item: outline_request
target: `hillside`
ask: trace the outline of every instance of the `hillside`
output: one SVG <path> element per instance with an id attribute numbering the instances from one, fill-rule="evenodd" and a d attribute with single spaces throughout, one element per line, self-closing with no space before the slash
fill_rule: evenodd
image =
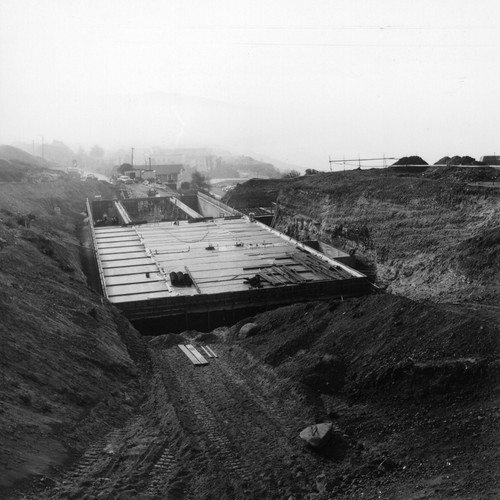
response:
<path id="1" fill-rule="evenodd" d="M 64 463 L 83 448 L 96 430 L 91 413 L 106 415 L 110 423 L 124 417 L 128 407 L 115 408 L 111 414 L 108 406 L 111 401 L 121 402 L 126 393 L 131 398 L 137 397 L 138 384 L 137 369 L 129 355 L 127 346 L 138 341 L 137 333 L 112 309 L 103 303 L 99 295 L 87 286 L 81 262 L 86 251 L 80 236 L 84 221 L 85 197 L 97 194 L 110 194 L 109 188 L 99 183 L 83 183 L 50 182 L 44 183 L 0 183 L 0 284 L 0 332 L 2 343 L 0 362 L 2 374 L 1 389 L 0 433 L 2 444 L 0 464 L 0 491 L 4 491 L 25 477 L 39 474 Z"/>
<path id="2" fill-rule="evenodd" d="M 53 170 L 58 166 L 39 157 L 36 157 L 20 149 L 11 146 L 3 145 L 0 148 L 0 182 L 38 181 L 46 180 L 52 177 L 57 177 L 61 176 L 61 172 L 57 170 Z"/>

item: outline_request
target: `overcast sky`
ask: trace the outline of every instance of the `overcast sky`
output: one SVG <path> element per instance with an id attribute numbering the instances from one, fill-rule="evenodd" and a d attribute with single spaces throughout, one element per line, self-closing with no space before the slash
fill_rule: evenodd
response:
<path id="1" fill-rule="evenodd" d="M 430 163 L 445 155 L 469 155 L 476 157 L 500 152 L 500 2 L 496 0 L 369 0 L 365 1 L 239 0 L 0 0 L 0 143 L 62 140 L 72 147 L 98 144 L 105 148 L 143 146 L 184 147 L 216 146 L 242 153 L 266 155 L 306 167 L 328 170 L 328 157 L 343 158 L 420 155 Z"/>

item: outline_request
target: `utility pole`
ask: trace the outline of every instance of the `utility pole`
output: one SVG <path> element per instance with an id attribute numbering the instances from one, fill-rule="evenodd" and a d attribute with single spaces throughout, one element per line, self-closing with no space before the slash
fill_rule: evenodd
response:
<path id="1" fill-rule="evenodd" d="M 133 169 L 134 152 L 135 147 L 134 149 L 132 146 L 131 151 L 131 165 Z"/>

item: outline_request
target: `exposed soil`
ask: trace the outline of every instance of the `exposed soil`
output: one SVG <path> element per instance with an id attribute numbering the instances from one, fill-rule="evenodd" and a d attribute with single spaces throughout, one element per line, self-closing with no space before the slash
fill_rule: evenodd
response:
<path id="1" fill-rule="evenodd" d="M 82 264 L 85 197 L 114 195 L 109 185 L 97 182 L 0 183 L 0 334 L 2 339 L 0 405 L 0 494 L 1 498 L 108 499 L 245 499 L 279 498 L 290 499 L 484 499 L 500 497 L 499 457 L 499 349 L 500 317 L 497 302 L 479 297 L 498 297 L 493 281 L 498 278 L 498 199 L 493 192 L 443 181 L 394 177 L 378 182 L 364 172 L 348 177 L 320 177 L 272 182 L 267 194 L 285 187 L 280 196 L 281 223 L 302 234 L 311 234 L 314 221 L 320 221 L 315 234 L 330 234 L 336 216 L 347 230 L 338 237 L 368 253 L 385 241 L 393 242 L 384 261 L 388 267 L 410 265 L 414 274 L 390 285 L 397 291 L 434 300 L 417 300 L 387 293 L 349 300 L 298 304 L 270 311 L 209 333 L 190 331 L 175 336 L 166 322 L 156 337 L 141 337 L 124 317 L 87 284 Z M 314 422 L 332 421 L 336 430 L 328 446 L 319 454 L 299 439 L 300 430 Z M 188 342 L 200 347 L 210 345 L 217 355 L 206 366 L 194 367 L 176 345 Z M 477 290 L 476 296 L 447 284 L 448 274 L 440 274 L 425 288 L 425 282 L 441 265 L 472 281 Z M 249 336 L 241 334 L 241 327 L 249 321 L 258 325 Z M 299 208 L 301 225 L 290 216 L 292 208 Z M 438 303 L 441 298 L 463 300 L 462 304 Z M 442 251 L 453 240 L 453 252 Z M 439 234 L 430 246 L 431 231 Z M 270 206 L 261 199 L 255 206 Z"/>
<path id="2" fill-rule="evenodd" d="M 333 174 L 319 174 L 295 180 L 283 186 L 277 200 L 276 228 L 300 240 L 319 239 L 336 247 L 354 251 L 362 269 L 381 285 L 390 291 L 420 300 L 429 298 L 441 302 L 472 301 L 495 305 L 500 298 L 500 269 L 496 264 L 500 245 L 497 237 L 500 217 L 500 192 L 495 183 L 488 185 L 477 185 L 445 177 L 445 171 L 439 179 L 421 175 L 401 177 L 394 173 L 373 170 Z M 482 167 L 456 168 L 463 172 Z M 471 272 L 475 259 L 477 272 Z M 238 193 L 238 188 L 233 191 L 233 199 Z M 243 197 L 252 197 L 248 190 Z"/>

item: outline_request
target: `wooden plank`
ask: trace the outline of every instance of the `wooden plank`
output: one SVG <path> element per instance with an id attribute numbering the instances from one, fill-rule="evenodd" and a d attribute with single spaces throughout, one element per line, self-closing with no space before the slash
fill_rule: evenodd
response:
<path id="1" fill-rule="evenodd" d="M 186 346 L 182 345 L 178 345 L 178 346 L 180 349 L 188 358 L 192 363 L 194 365 L 200 365 L 202 364 L 191 352 Z"/>
<path id="2" fill-rule="evenodd" d="M 284 280 L 285 284 L 296 283 L 297 283 L 297 280 L 285 271 L 285 268 L 281 266 L 272 266 L 272 271 L 278 275 Z"/>
<path id="3" fill-rule="evenodd" d="M 210 352 L 211 354 L 214 358 L 218 358 L 218 356 L 209 346 L 205 346 L 205 349 L 208 350 L 209 354 Z"/>
<path id="4" fill-rule="evenodd" d="M 189 344 L 187 344 L 186 347 L 197 360 L 198 360 L 199 364 L 208 364 L 208 361 L 203 356 L 193 345 Z"/>
<path id="5" fill-rule="evenodd" d="M 273 286 L 279 286 L 284 284 L 283 281 L 278 278 L 267 273 L 261 272 L 259 274 L 262 278 Z"/>
<path id="6" fill-rule="evenodd" d="M 206 354 L 209 358 L 215 357 L 203 346 L 201 346 L 201 348 Z"/>

